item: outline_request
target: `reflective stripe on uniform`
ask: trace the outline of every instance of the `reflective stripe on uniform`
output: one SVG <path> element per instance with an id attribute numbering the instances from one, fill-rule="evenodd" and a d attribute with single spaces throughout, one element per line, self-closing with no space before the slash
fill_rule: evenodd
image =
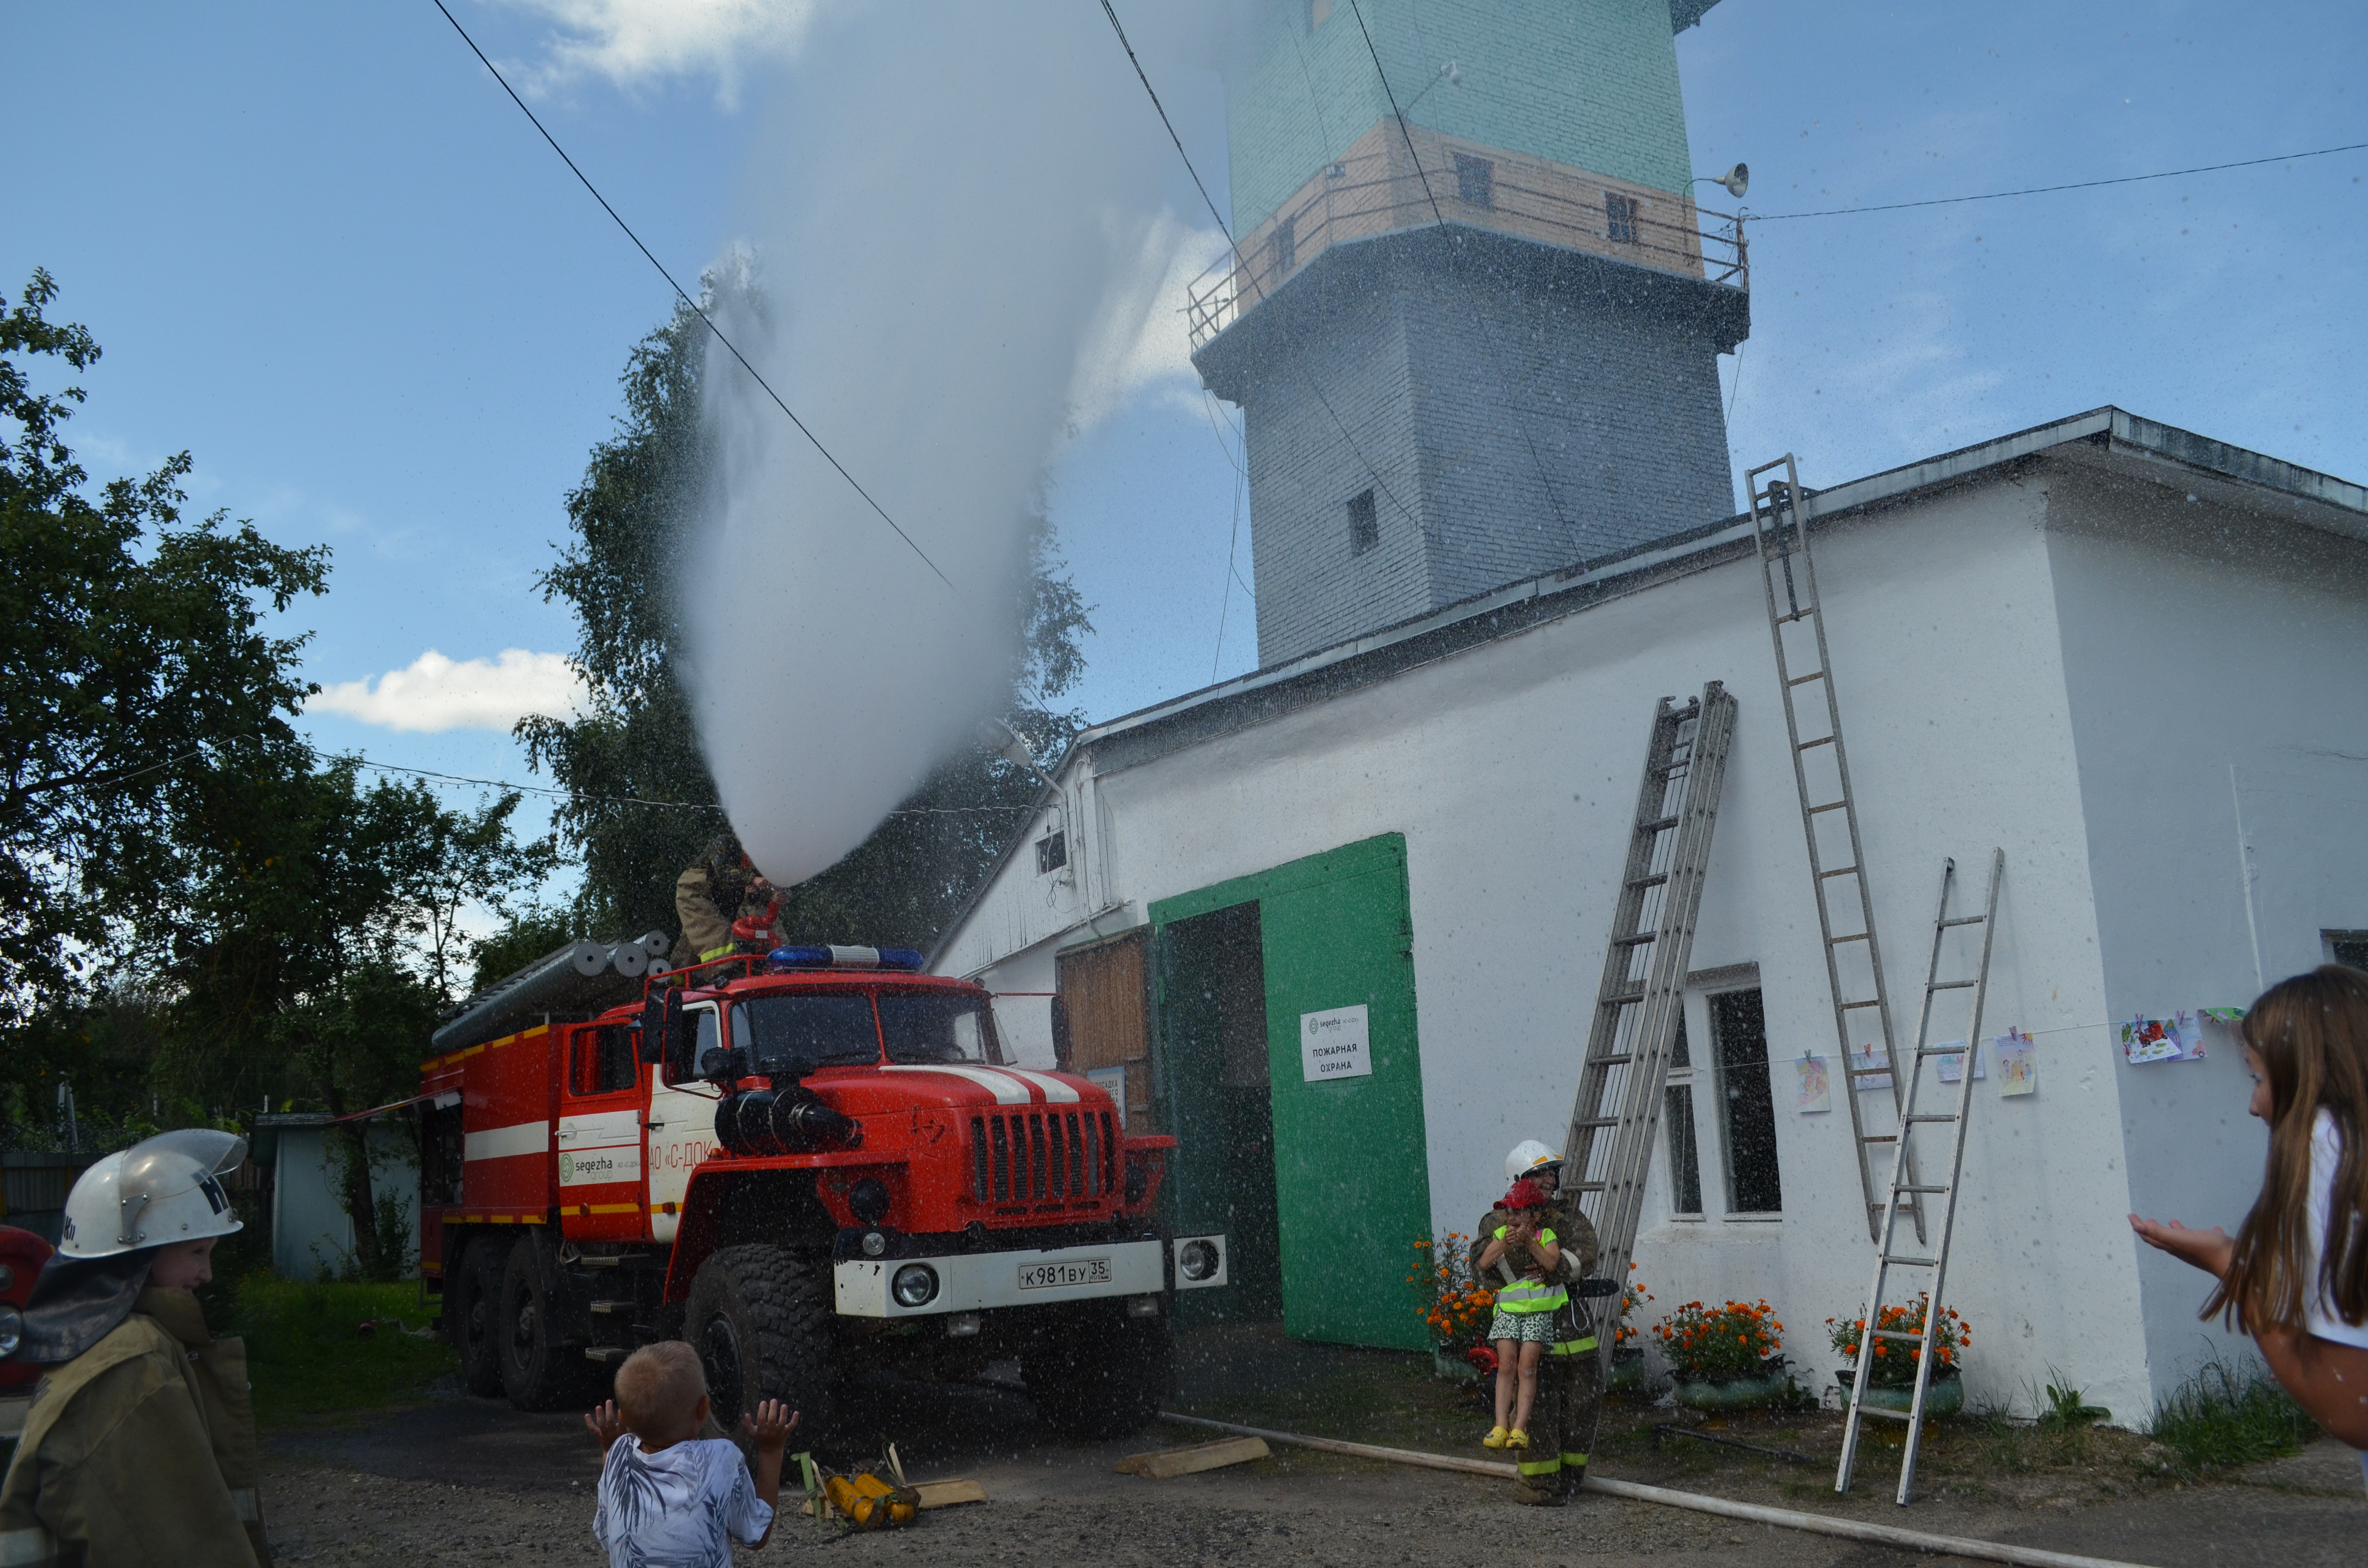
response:
<path id="1" fill-rule="evenodd" d="M 737 941 L 722 946 L 700 950 L 698 955 L 699 961 L 703 963 L 732 956 L 738 951 Z"/>
<path id="2" fill-rule="evenodd" d="M 233 1489 L 230 1494 L 235 1517 L 244 1523 L 260 1523 L 259 1494 L 256 1488 Z"/>
<path id="3" fill-rule="evenodd" d="M 1550 1352 L 1554 1355 L 1573 1355 L 1592 1352 L 1598 1348 L 1598 1339 L 1591 1335 L 1582 1339 L 1554 1343 L 1550 1347 Z"/>
<path id="4" fill-rule="evenodd" d="M 43 1568 L 57 1562 L 59 1557 L 58 1541 L 45 1528 L 30 1527 L 0 1532 L 0 1568 Z"/>
<path id="5" fill-rule="evenodd" d="M 1563 1463 L 1566 1466 L 1583 1468 L 1588 1461 L 1588 1455 L 1584 1453 L 1576 1454 L 1565 1453 L 1561 1456 Z"/>
<path id="6" fill-rule="evenodd" d="M 1531 1477 L 1558 1473 L 1562 1468 L 1563 1460 L 1558 1457 L 1534 1461 L 1519 1461 L 1517 1467 L 1519 1474 L 1524 1477 Z"/>

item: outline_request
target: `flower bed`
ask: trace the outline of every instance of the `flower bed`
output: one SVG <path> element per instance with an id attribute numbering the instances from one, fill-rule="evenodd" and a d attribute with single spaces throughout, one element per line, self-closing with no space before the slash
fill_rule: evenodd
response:
<path id="1" fill-rule="evenodd" d="M 1406 1281 L 1416 1289 L 1420 1313 L 1442 1365 L 1471 1364 L 1470 1352 L 1481 1346 L 1494 1312 L 1495 1294 L 1476 1281 L 1470 1268 L 1469 1238 L 1452 1231 L 1435 1243 L 1429 1236 L 1418 1236 L 1413 1244 L 1417 1260 Z"/>
<path id="2" fill-rule="evenodd" d="M 1676 1381 L 1675 1396 L 1679 1403 L 1704 1409 L 1739 1408 L 1779 1402 L 1791 1390 L 1791 1380 L 1780 1351 L 1783 1326 L 1765 1300 L 1748 1303 L 1732 1301 L 1713 1309 L 1698 1301 L 1683 1304 L 1653 1329 Z"/>
<path id="3" fill-rule="evenodd" d="M 1868 1385 L 1871 1399 L 1874 1389 L 1908 1387 L 1913 1383 L 1922 1350 L 1919 1343 L 1877 1336 L 1870 1348 Z M 1970 1343 L 1970 1325 L 1952 1309 L 1943 1307 L 1934 1330 L 1934 1385 L 1961 1369 L 1964 1352 Z M 1920 1292 L 1913 1305 L 1881 1307 L 1875 1324 L 1882 1331 L 1919 1335 L 1925 1332 L 1930 1305 L 1929 1293 Z M 1844 1371 L 1856 1365 L 1866 1319 L 1862 1317 L 1827 1320 L 1833 1347 L 1845 1358 Z"/>
<path id="4" fill-rule="evenodd" d="M 1679 1382 L 1714 1382 L 1759 1374 L 1764 1363 L 1781 1348 L 1783 1324 L 1773 1316 L 1773 1309 L 1764 1300 L 1752 1303 L 1731 1301 L 1719 1308 L 1709 1308 L 1700 1301 L 1686 1302 L 1653 1328 L 1661 1351 Z"/>

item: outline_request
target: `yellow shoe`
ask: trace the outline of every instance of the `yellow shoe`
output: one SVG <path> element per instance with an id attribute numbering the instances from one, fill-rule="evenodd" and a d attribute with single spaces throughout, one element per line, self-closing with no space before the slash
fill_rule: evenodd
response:
<path id="1" fill-rule="evenodd" d="M 1530 1438 L 1525 1431 L 1516 1428 L 1508 1433 L 1503 1447 L 1517 1449 L 1528 1449 L 1531 1445 Z"/>
<path id="2" fill-rule="evenodd" d="M 1484 1446 L 1495 1449 L 1501 1449 L 1508 1446 L 1508 1429 L 1501 1426 L 1497 1426 L 1482 1439 Z"/>

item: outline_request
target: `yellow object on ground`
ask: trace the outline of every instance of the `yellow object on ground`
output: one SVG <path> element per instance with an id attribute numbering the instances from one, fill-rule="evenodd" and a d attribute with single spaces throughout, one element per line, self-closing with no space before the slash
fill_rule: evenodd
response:
<path id="1" fill-rule="evenodd" d="M 832 1509 L 859 1530 L 909 1524 L 916 1515 L 921 1503 L 913 1488 L 894 1486 L 867 1471 L 852 1477 L 832 1475 L 823 1483 Z"/>

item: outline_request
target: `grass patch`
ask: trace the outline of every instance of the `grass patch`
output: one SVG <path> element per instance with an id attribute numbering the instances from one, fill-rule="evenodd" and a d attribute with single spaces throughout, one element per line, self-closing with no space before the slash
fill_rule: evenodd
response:
<path id="1" fill-rule="evenodd" d="M 2317 1435 L 2319 1427 L 2295 1402 L 2271 1380 L 2249 1369 L 2234 1369 L 2215 1358 L 2159 1404 L 2149 1436 L 2173 1451 L 2188 1468 L 2201 1470 L 2238 1466 L 2294 1453 Z"/>
<path id="2" fill-rule="evenodd" d="M 231 1327 L 245 1337 L 258 1422 L 272 1425 L 416 1401 L 438 1378 L 458 1371 L 458 1358 L 443 1341 L 399 1333 L 390 1322 L 367 1337 L 357 1332 L 362 1321 L 400 1319 L 415 1329 L 425 1322 L 416 1284 L 306 1283 L 256 1272 L 238 1280 L 229 1313 Z"/>

